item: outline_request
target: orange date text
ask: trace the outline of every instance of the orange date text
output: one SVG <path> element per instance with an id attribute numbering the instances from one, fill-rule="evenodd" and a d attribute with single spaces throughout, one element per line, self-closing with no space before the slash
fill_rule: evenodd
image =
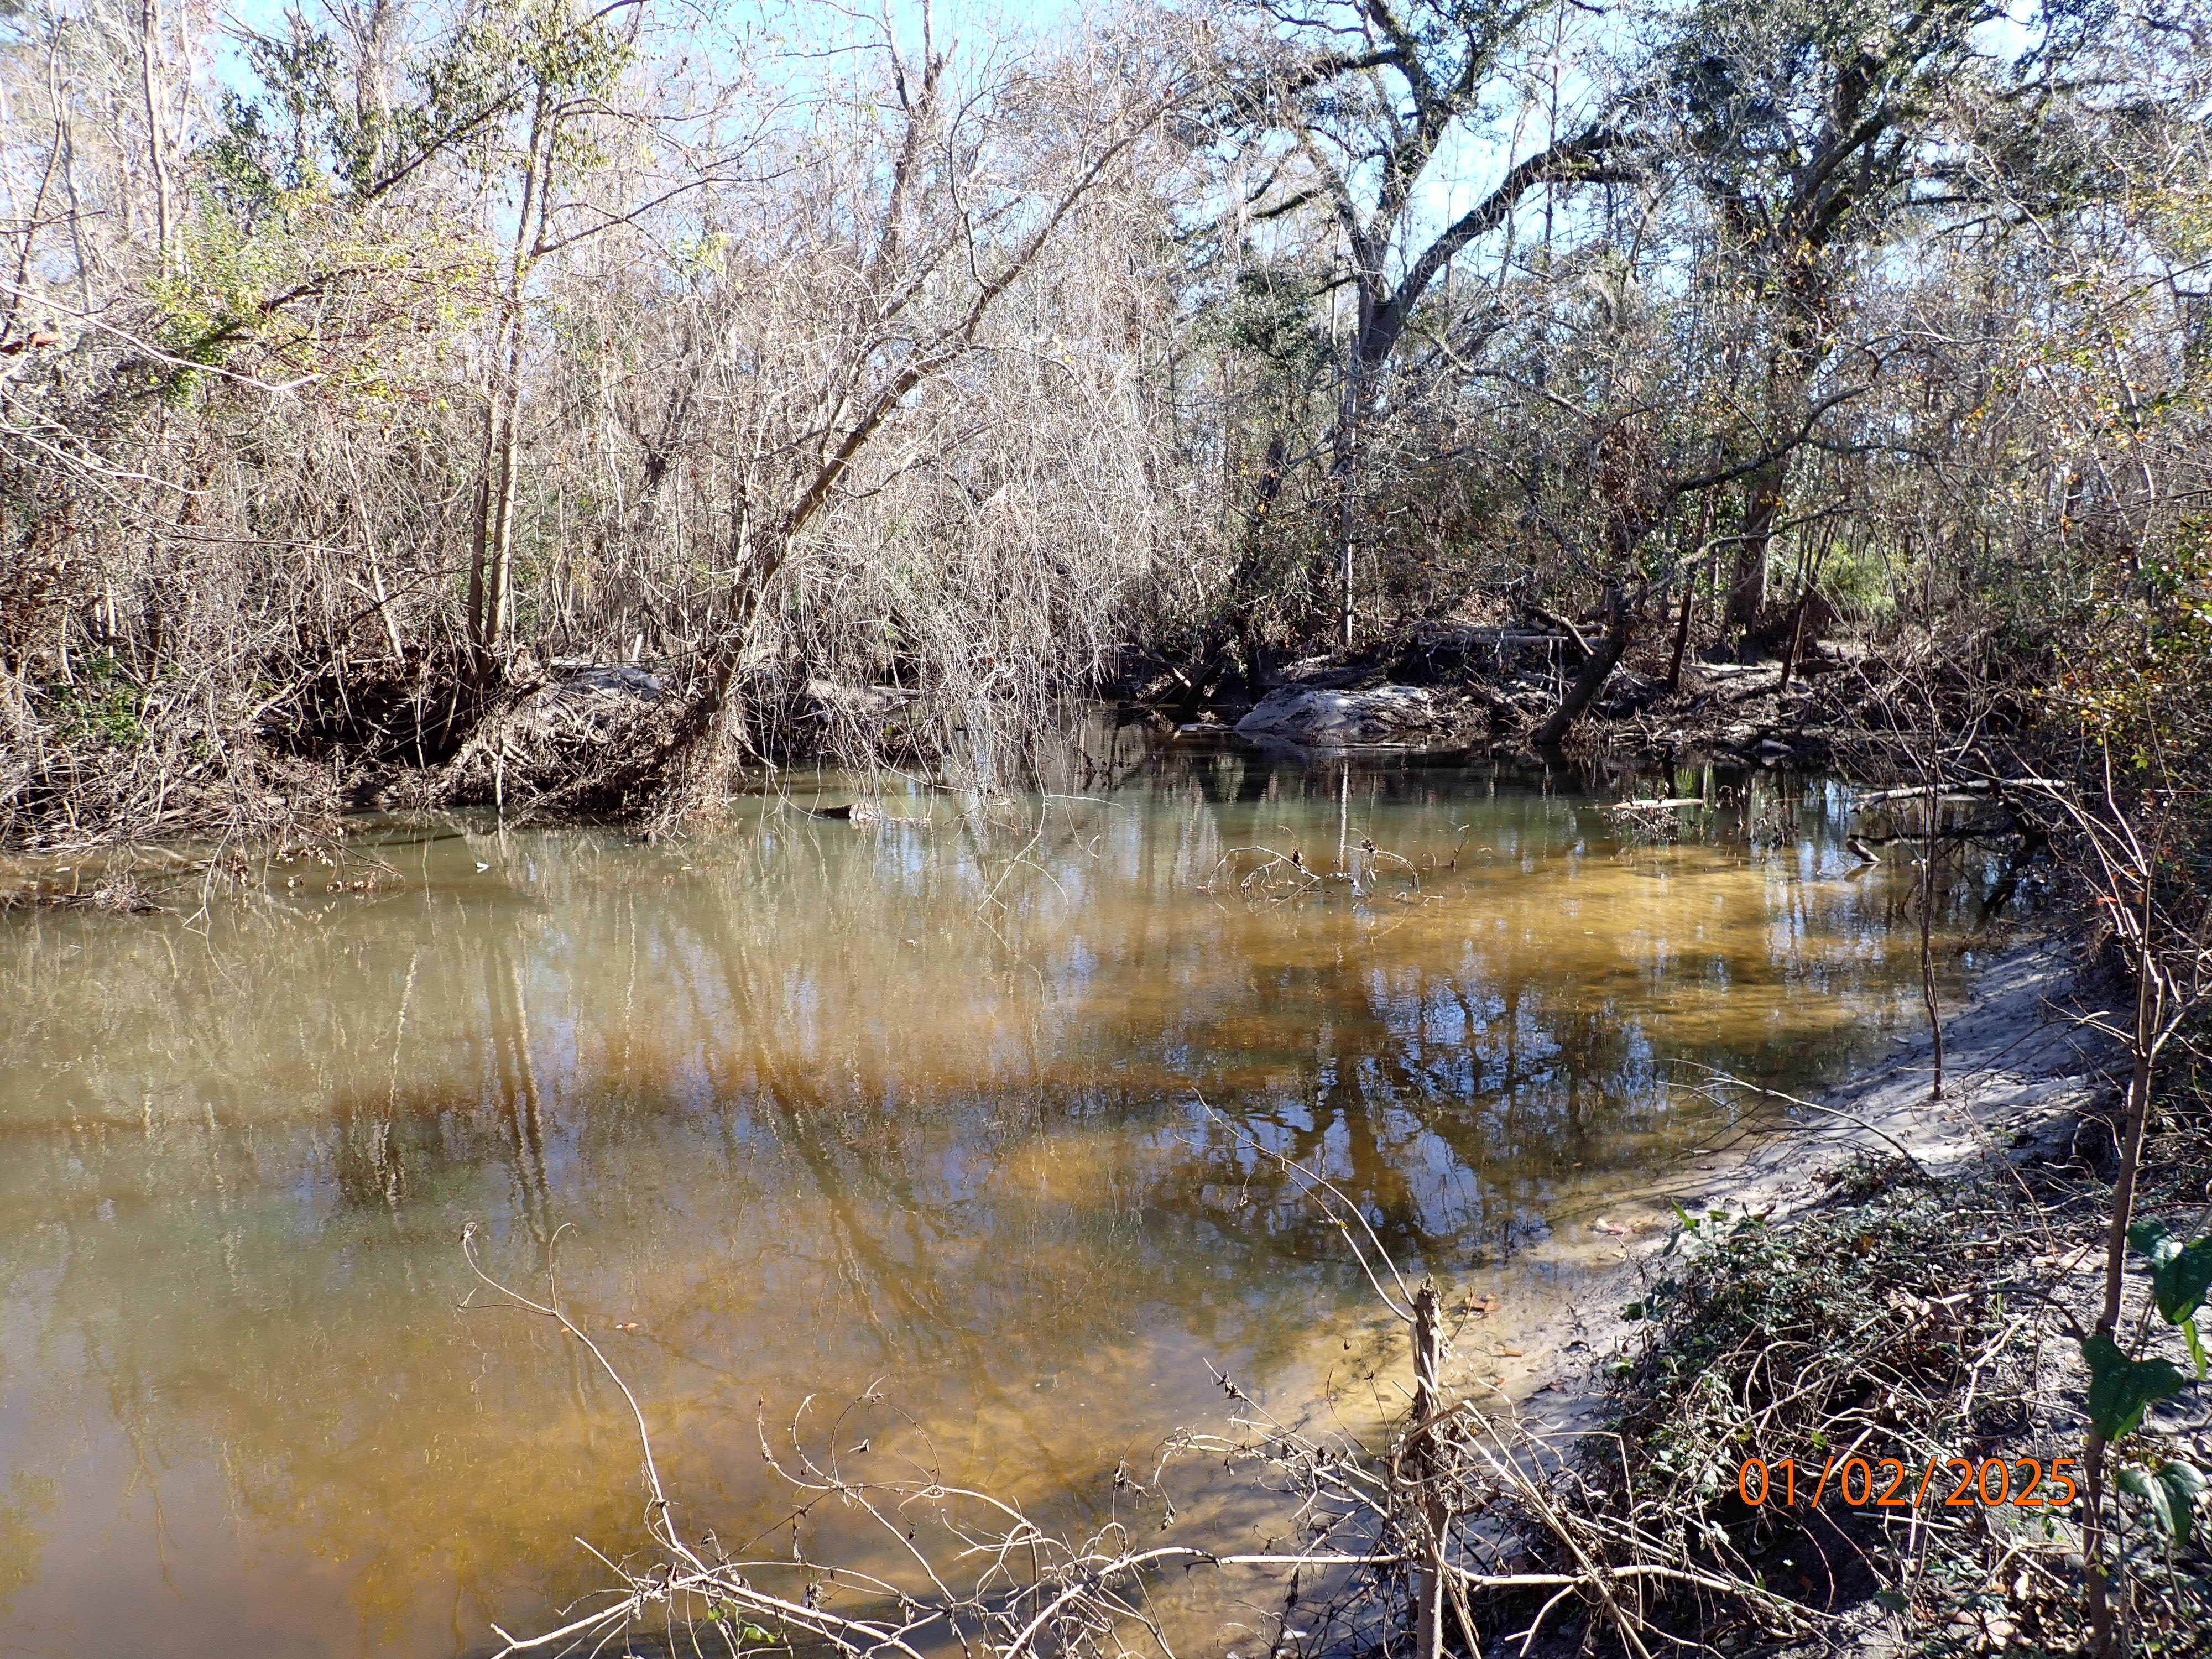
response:
<path id="1" fill-rule="evenodd" d="M 1923 1464 L 1895 1458 L 1832 1455 L 1819 1467 L 1791 1458 L 1744 1460 L 1737 1474 L 1738 1496 L 1749 1506 L 1835 1504 L 1848 1508 L 1911 1510 L 1924 1504 L 1938 1507 L 2063 1507 L 2074 1502 L 2078 1489 L 2070 1471 L 2079 1460 L 2059 1457 L 2046 1464 L 2038 1458 L 1928 1458 Z"/>

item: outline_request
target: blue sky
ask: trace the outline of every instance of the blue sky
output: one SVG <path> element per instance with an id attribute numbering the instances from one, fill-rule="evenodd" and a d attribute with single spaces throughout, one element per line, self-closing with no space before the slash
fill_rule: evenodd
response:
<path id="1" fill-rule="evenodd" d="M 645 0 L 660 27 L 680 27 L 685 15 L 698 17 L 703 50 L 726 52 L 738 33 L 759 32 L 781 37 L 861 30 L 887 2 L 894 27 L 909 42 L 918 43 L 925 0 Z M 1508 122 L 1489 131 L 1463 130 L 1445 143 L 1432 164 L 1418 199 L 1416 235 L 1422 240 L 1480 200 L 1513 160 L 1541 146 L 1549 136 L 1540 118 L 1534 118 L 1516 132 Z M 1048 36 L 1074 24 L 1085 10 L 1085 0 L 929 0 L 933 27 L 939 43 L 1017 34 Z M 227 15 L 240 26 L 267 33 L 283 29 L 287 0 L 233 0 Z M 2028 31 L 2009 17 L 1985 27 L 1978 44 L 1991 52 L 2010 54 L 2027 45 Z M 1589 47 L 1591 26 L 1577 15 L 1583 41 L 1567 46 L 1563 88 L 1568 104 L 1589 99 L 1589 79 L 1574 67 L 1574 54 Z M 246 78 L 243 64 L 234 51 L 222 50 L 213 64 L 218 81 L 242 90 Z M 416 0 L 422 10 L 435 14 L 457 0 Z M 2012 0 L 2014 15 L 2022 15 L 2036 0 Z M 313 16 L 317 0 L 298 0 Z M 722 41 L 708 46 L 703 37 L 719 32 Z"/>

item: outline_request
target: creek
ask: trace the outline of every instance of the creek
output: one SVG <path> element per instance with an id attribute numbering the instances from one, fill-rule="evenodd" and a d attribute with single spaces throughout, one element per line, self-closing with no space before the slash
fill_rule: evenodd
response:
<path id="1" fill-rule="evenodd" d="M 1596 1221 L 1739 1126 L 1727 1109 L 1680 1086 L 1686 1060 L 1794 1091 L 1819 1087 L 1922 1019 L 1910 864 L 1856 866 L 1839 784 L 1753 775 L 1678 844 L 1626 836 L 1587 790 L 1504 772 L 1279 760 L 1221 748 L 1159 757 L 1083 790 L 990 804 L 918 792 L 857 823 L 805 810 L 853 799 L 830 777 L 788 781 L 710 838 L 645 846 L 614 830 L 362 823 L 346 871 L 282 865 L 250 902 L 150 917 L 46 908 L 0 915 L 0 1588 L 9 1651 L 44 1656 L 442 1656 L 475 1651 L 605 1580 L 575 1536 L 617 1553 L 641 1537 L 637 1451 L 618 1396 L 556 1329 L 511 1311 L 472 1308 L 460 1234 L 475 1223 L 488 1267 L 538 1285 L 556 1231 L 561 1293 L 645 1403 L 665 1474 L 694 1530 L 787 1547 L 792 1504 L 760 1454 L 811 1395 L 822 1419 L 873 1389 L 893 1451 L 1057 1514 L 1095 1519 L 1171 1428 L 1220 1419 L 1211 1364 L 1279 1402 L 1384 1361 L 1390 1334 L 1327 1222 L 1249 1142 L 1317 1166 L 1356 1201 L 1397 1259 L 1515 1309 L 1564 1295 Z M 810 1517 L 805 1546 L 834 1554 L 839 1521 Z"/>

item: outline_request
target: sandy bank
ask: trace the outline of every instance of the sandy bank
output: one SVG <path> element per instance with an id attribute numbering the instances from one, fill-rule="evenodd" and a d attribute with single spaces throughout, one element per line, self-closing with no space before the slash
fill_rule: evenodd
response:
<path id="1" fill-rule="evenodd" d="M 2084 1113 L 2111 1085 L 2118 1045 L 2083 1022 L 2103 1007 L 2063 936 L 2046 932 L 2002 945 L 1944 1008 L 1944 1096 L 1930 1097 L 1935 1045 L 1923 1030 L 1834 1088 L 1800 1102 L 1745 1095 L 1760 1108 L 1736 1141 L 1660 1176 L 1639 1203 L 1615 1205 L 1604 1217 L 1569 1224 L 1533 1255 L 1558 1272 L 1561 1295 L 1460 1345 L 1456 1380 L 1477 1399 L 1515 1405 L 1540 1431 L 1571 1430 L 1595 1424 L 1602 1408 L 1601 1373 L 1639 1328 L 1624 1313 L 1640 1296 L 1647 1265 L 1666 1248 L 1676 1204 L 1691 1210 L 1759 1211 L 1782 1220 L 1821 1204 L 1830 1175 L 1861 1158 L 1909 1155 L 1932 1176 L 1967 1181 L 2005 1165 L 2069 1157 Z M 1522 1366 L 1496 1364 L 1501 1342 L 1519 1352 Z"/>

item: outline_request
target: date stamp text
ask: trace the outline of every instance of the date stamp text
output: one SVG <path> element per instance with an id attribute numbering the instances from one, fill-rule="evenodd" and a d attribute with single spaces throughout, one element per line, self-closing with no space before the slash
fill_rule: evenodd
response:
<path id="1" fill-rule="evenodd" d="M 1911 1510 L 1924 1503 L 1941 1507 L 2059 1508 L 2073 1504 L 2078 1492 L 2071 1470 L 2079 1460 L 2063 1456 L 2045 1463 L 2037 1458 L 1929 1458 L 1921 1466 L 1895 1457 L 1832 1456 L 1817 1469 L 1790 1457 L 1744 1460 L 1738 1471 L 1737 1493 L 1747 1506 L 1835 1504 L 1851 1508 Z"/>

